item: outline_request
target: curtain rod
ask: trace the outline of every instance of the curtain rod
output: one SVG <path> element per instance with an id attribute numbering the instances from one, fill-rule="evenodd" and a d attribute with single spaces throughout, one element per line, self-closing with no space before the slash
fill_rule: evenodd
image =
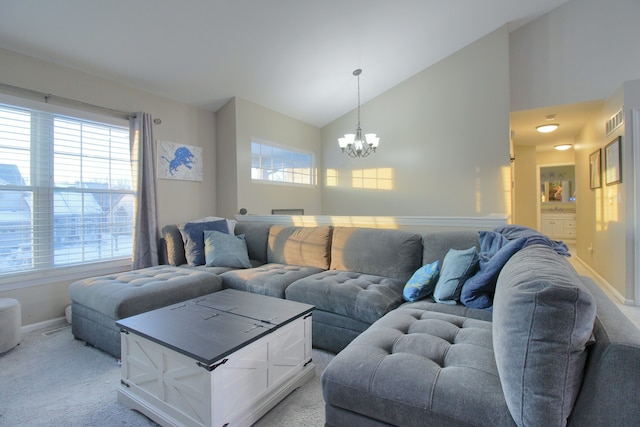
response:
<path id="1" fill-rule="evenodd" d="M 80 101 L 55 95 L 19 87 L 3 83 L 0 83 L 0 89 L 5 90 L 18 92 L 39 98 L 43 98 L 45 103 L 51 102 L 63 105 L 67 105 L 78 106 L 103 112 L 115 117 L 128 119 L 131 117 L 136 117 L 136 113 L 125 112 Z"/>

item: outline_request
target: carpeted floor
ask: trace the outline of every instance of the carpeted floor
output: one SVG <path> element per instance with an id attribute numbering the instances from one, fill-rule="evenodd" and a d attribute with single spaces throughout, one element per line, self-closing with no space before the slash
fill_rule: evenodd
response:
<path id="1" fill-rule="evenodd" d="M 69 326 L 57 330 L 32 332 L 24 335 L 19 346 L 0 356 L 0 426 L 157 426 L 154 422 L 137 412 L 131 410 L 117 402 L 116 389 L 120 380 L 120 367 L 116 358 L 74 339 Z M 259 427 L 324 426 L 324 403 L 321 392 L 320 375 L 334 355 L 314 348 L 313 357 L 316 368 L 316 376 L 302 387 L 293 392 L 254 425 Z"/>

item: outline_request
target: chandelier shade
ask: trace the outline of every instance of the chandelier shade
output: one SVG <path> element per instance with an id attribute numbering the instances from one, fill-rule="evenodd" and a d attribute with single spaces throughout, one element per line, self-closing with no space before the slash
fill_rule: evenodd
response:
<path id="1" fill-rule="evenodd" d="M 362 71 L 360 68 L 353 71 L 353 75 L 358 78 L 358 111 L 357 109 L 358 122 L 355 134 L 353 133 L 349 133 L 338 139 L 339 146 L 343 153 L 347 154 L 351 157 L 366 157 L 370 154 L 376 151 L 379 144 L 379 139 L 375 133 L 371 133 L 365 134 L 363 139 L 363 134 L 360 123 L 360 88 L 359 77 Z"/>

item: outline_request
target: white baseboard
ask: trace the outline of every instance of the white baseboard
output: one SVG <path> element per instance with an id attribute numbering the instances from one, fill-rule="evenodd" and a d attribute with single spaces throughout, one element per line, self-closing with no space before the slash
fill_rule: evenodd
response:
<path id="1" fill-rule="evenodd" d="M 23 334 L 36 331 L 53 329 L 58 328 L 69 325 L 65 317 L 56 318 L 41 322 L 22 326 L 21 331 Z"/>

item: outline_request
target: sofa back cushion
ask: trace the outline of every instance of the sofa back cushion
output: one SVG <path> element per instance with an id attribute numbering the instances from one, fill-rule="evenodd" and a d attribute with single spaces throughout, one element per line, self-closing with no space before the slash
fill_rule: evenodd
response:
<path id="1" fill-rule="evenodd" d="M 473 246 L 479 251 L 479 231 L 464 231 L 444 231 L 430 232 L 422 234 L 423 244 L 423 257 L 422 264 L 427 265 L 439 259 L 441 267 L 445 257 L 450 249 L 461 250 L 465 250 Z"/>
<path id="2" fill-rule="evenodd" d="M 163 248 L 167 252 L 161 258 L 161 262 L 165 262 L 170 265 L 175 266 L 179 266 L 187 263 L 182 236 L 177 225 L 175 224 L 170 224 L 163 227 L 161 231 L 162 239 L 164 243 Z"/>
<path id="3" fill-rule="evenodd" d="M 269 230 L 272 224 L 255 221 L 241 221 L 236 224 L 235 229 L 235 234 L 237 235 L 244 234 L 250 260 L 255 261 L 255 264 L 263 264 L 267 263 L 267 250 L 269 235 Z"/>
<path id="4" fill-rule="evenodd" d="M 498 277 L 493 309 L 493 343 L 497 367 L 507 404 L 514 420 L 518 426 L 529 425 L 564 426 L 571 412 L 580 388 L 587 354 L 586 347 L 590 343 L 596 312 L 596 304 L 593 296 L 584 286 L 570 264 L 550 247 L 541 245 L 533 245 L 524 248 L 510 258 Z"/>
<path id="5" fill-rule="evenodd" d="M 409 280 L 415 271 L 422 266 L 422 237 L 418 234 L 397 230 L 348 227 L 335 227 L 331 249 L 331 269 L 355 272 L 399 279 L 405 281 Z"/>
<path id="6" fill-rule="evenodd" d="M 272 225 L 269 230 L 267 253 L 267 259 L 269 263 L 276 263 L 292 265 L 316 267 L 324 269 L 328 269 L 330 264 L 330 251 L 332 236 L 332 226 L 307 227 Z"/>

